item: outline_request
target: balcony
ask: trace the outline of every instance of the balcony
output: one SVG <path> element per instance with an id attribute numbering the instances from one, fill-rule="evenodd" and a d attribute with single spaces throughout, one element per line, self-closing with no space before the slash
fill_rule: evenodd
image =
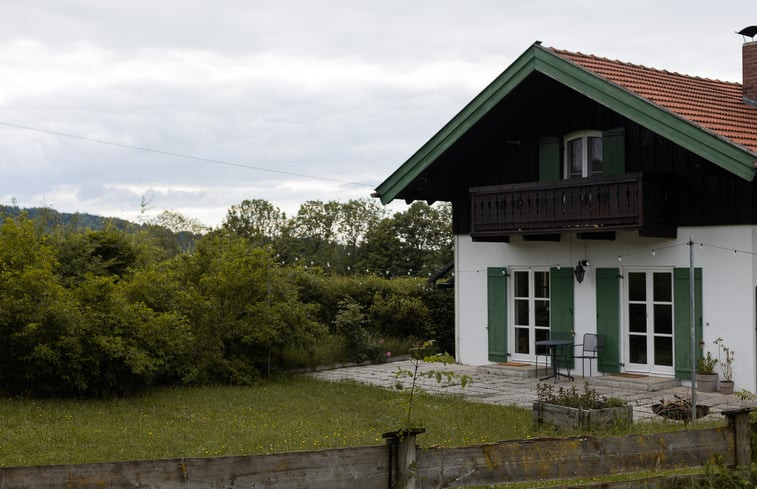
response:
<path id="1" fill-rule="evenodd" d="M 497 238 L 511 235 L 548 234 L 567 232 L 591 233 L 623 230 L 636 231 L 649 236 L 675 236 L 673 191 L 668 176 L 635 173 L 629 174 L 547 182 L 539 182 L 471 188 L 471 236 L 478 239 Z"/>

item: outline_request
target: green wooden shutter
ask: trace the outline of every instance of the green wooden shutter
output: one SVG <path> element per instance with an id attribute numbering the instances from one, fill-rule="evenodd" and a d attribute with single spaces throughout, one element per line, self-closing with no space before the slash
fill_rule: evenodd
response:
<path id="1" fill-rule="evenodd" d="M 618 373 L 620 370 L 620 270 L 616 268 L 596 268 L 596 297 L 597 319 L 597 332 L 602 338 L 602 347 L 599 353 L 599 370 L 603 372 Z"/>
<path id="2" fill-rule="evenodd" d="M 539 181 L 560 181 L 561 158 L 560 151 L 560 138 L 541 138 L 539 142 Z"/>
<path id="3" fill-rule="evenodd" d="M 690 268 L 675 268 L 673 272 L 674 286 L 674 319 L 675 374 L 677 378 L 691 380 L 690 314 Z M 700 343 L 702 338 L 702 268 L 695 268 L 695 329 L 696 341 L 695 346 L 697 358 L 701 355 Z"/>
<path id="4" fill-rule="evenodd" d="M 573 268 L 567 267 L 550 269 L 550 327 L 552 334 L 556 333 L 555 337 L 573 340 L 574 330 L 574 289 Z M 569 357 L 562 357 L 559 366 L 563 368 L 573 368 L 572 353 L 572 348 Z"/>
<path id="5" fill-rule="evenodd" d="M 488 316 L 487 320 L 488 340 L 488 357 L 489 361 L 494 361 L 503 362 L 508 360 L 507 353 L 507 281 L 506 268 L 502 267 L 492 267 L 487 269 L 487 298 Z"/>
<path id="6" fill-rule="evenodd" d="M 603 175 L 614 175 L 626 173 L 625 164 L 625 132 L 624 127 L 603 132 L 602 140 L 603 152 Z"/>

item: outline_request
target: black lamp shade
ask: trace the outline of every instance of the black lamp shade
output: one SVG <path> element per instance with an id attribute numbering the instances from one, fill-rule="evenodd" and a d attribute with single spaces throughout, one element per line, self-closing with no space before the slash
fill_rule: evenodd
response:
<path id="1" fill-rule="evenodd" d="M 582 262 L 579 262 L 575 269 L 574 273 L 576 279 L 579 284 L 582 283 L 583 280 L 585 276 L 585 270 L 582 264 Z"/>

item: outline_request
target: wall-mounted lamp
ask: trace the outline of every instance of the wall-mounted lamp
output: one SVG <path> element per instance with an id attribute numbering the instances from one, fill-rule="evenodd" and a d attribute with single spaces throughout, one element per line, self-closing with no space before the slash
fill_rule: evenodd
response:
<path id="1" fill-rule="evenodd" d="M 579 284 L 583 282 L 585 275 L 585 271 L 585 267 L 591 266 L 590 265 L 589 261 L 585 260 L 579 260 L 578 264 L 575 269 L 574 273 L 576 279 Z"/>

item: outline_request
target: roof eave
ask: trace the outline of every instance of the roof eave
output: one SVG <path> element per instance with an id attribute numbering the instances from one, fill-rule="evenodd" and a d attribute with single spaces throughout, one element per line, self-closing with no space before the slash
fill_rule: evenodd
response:
<path id="1" fill-rule="evenodd" d="M 390 176 L 375 189 L 383 204 L 391 202 L 415 179 L 489 111 L 523 81 L 527 76 L 536 71 L 548 76 L 668 139 L 747 181 L 751 181 L 755 175 L 755 154 L 739 145 L 715 135 L 706 129 L 663 108 L 629 91 L 535 43 L 518 58 Z"/>

